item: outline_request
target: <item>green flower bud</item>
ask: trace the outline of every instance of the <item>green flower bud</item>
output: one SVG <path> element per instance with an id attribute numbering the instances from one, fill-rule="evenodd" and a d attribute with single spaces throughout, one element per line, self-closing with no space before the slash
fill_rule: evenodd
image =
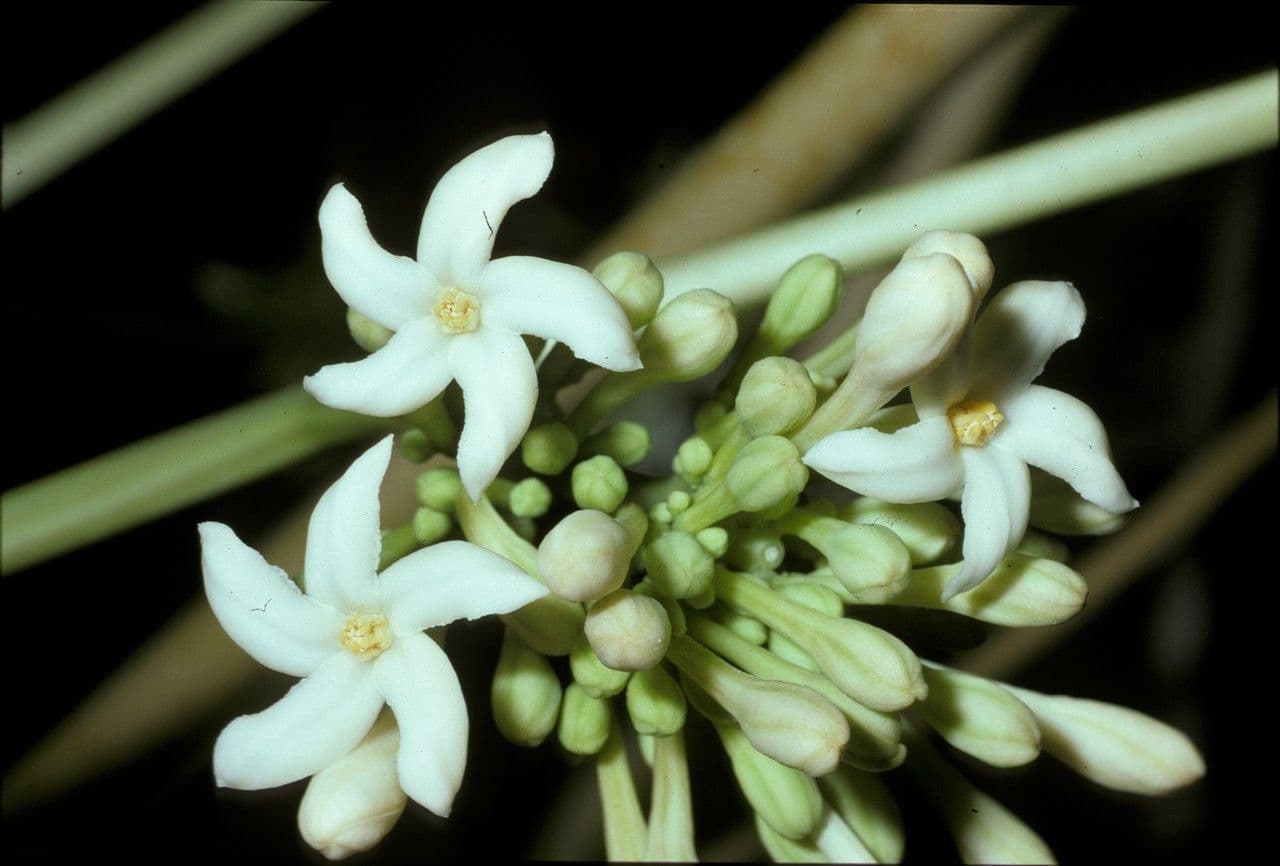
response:
<path id="1" fill-rule="evenodd" d="M 684 480 L 690 484 L 696 484 L 701 481 L 712 463 L 714 456 L 713 450 L 708 442 L 700 436 L 694 436 L 684 441 L 679 448 L 673 460 L 673 470 Z"/>
<path id="2" fill-rule="evenodd" d="M 903 259 L 915 258 L 940 253 L 953 257 L 962 267 L 970 283 L 974 296 L 975 303 L 980 302 L 989 290 L 994 276 L 994 265 L 986 248 L 980 239 L 970 234 L 939 230 L 927 232 L 909 246 L 903 255 Z"/>
<path id="3" fill-rule="evenodd" d="M 496 726 L 504 737 L 515 744 L 531 747 L 541 744 L 556 725 L 562 694 L 561 684 L 547 659 L 533 650 L 511 630 L 507 629 L 504 635 L 498 662 L 491 688 L 491 707 Z"/>
<path id="4" fill-rule="evenodd" d="M 414 463 L 423 463 L 434 454 L 434 449 L 426 433 L 421 429 L 414 427 L 404 431 L 397 436 L 396 441 L 400 454 L 408 461 Z"/>
<path id="5" fill-rule="evenodd" d="M 808 836 L 798 840 L 788 838 L 777 831 L 757 812 L 754 816 L 757 833 L 771 860 L 776 863 L 814 863 L 825 864 L 831 862 Z"/>
<path id="6" fill-rule="evenodd" d="M 452 528 L 452 520 L 448 514 L 423 505 L 415 512 L 412 522 L 414 534 L 418 541 L 424 545 L 433 544 L 448 535 Z"/>
<path id="7" fill-rule="evenodd" d="M 649 515 L 652 522 L 663 525 L 669 525 L 675 517 L 666 501 L 655 504 L 650 510 Z"/>
<path id="8" fill-rule="evenodd" d="M 546 484 L 539 479 L 530 477 L 523 480 L 513 486 L 509 495 L 508 505 L 512 514 L 517 517 L 526 518 L 535 518 L 543 516 L 549 508 L 552 502 L 552 494 Z"/>
<path id="9" fill-rule="evenodd" d="M 674 490 L 667 496 L 667 505 L 673 515 L 678 515 L 689 508 L 691 503 L 691 496 L 687 491 L 681 490 Z"/>
<path id="10" fill-rule="evenodd" d="M 929 663 L 923 670 L 930 694 L 918 707 L 926 722 L 953 747 L 993 766 L 1000 767 L 1020 766 L 1036 759 L 1040 752 L 1041 733 L 1031 712 L 1017 699 L 998 684 L 986 679 Z"/>
<path id="11" fill-rule="evenodd" d="M 639 339 L 638 350 L 648 376 L 661 382 L 683 382 L 698 378 L 711 372 L 724 360 L 737 340 L 738 330 L 733 304 L 729 299 L 709 289 L 697 289 L 678 296 L 660 310 Z"/>
<path id="12" fill-rule="evenodd" d="M 948 610 L 992 624 L 1010 626 L 1036 626 L 1056 624 L 1072 617 L 1084 607 L 1088 586 L 1077 573 L 1065 565 L 1051 560 L 1034 558 L 1016 552 L 1010 554 L 992 574 L 976 587 L 944 602 L 940 599 L 946 583 L 961 566 L 954 564 L 913 570 L 906 588 L 894 600 L 895 604 Z"/>
<path id="13" fill-rule="evenodd" d="M 609 513 L 617 509 L 626 497 L 628 490 L 628 484 L 623 470 L 612 458 L 604 455 L 599 455 L 575 465 L 572 475 L 572 490 L 575 501 L 581 508 L 587 508 Z"/>
<path id="14" fill-rule="evenodd" d="M 897 863 L 901 861 L 905 845 L 902 817 L 894 798 L 876 773 L 863 772 L 843 765 L 834 773 L 820 780 L 820 787 L 833 809 L 862 842 L 877 863 Z"/>
<path id="15" fill-rule="evenodd" d="M 657 312 L 664 293 L 664 282 L 660 272 L 648 257 L 640 253 L 623 251 L 613 254 L 599 263 L 593 271 L 594 275 L 615 297 L 624 310 L 633 329 L 638 329 L 649 323 Z"/>
<path id="16" fill-rule="evenodd" d="M 629 672 L 616 670 L 605 666 L 592 649 L 585 634 L 580 635 L 569 655 L 570 667 L 574 679 L 591 697 L 608 698 L 620 693 L 627 685 L 630 676 Z"/>
<path id="17" fill-rule="evenodd" d="M 687 713 L 685 697 L 678 684 L 659 664 L 631 675 L 626 691 L 626 703 L 633 726 L 638 733 L 664 737 L 675 733 L 683 727 Z"/>
<path id="18" fill-rule="evenodd" d="M 648 430 L 640 424 L 630 421 L 621 421 L 607 427 L 602 431 L 588 439 L 583 445 L 584 453 L 595 455 L 606 455 L 622 466 L 628 467 L 640 462 L 648 455 L 651 447 L 651 438 Z"/>
<path id="19" fill-rule="evenodd" d="M 797 536 L 812 545 L 827 558 L 832 571 L 857 603 L 884 603 L 895 597 L 906 585 L 910 576 L 910 554 L 900 539 L 891 531 L 882 527 L 847 523 L 839 519 L 821 516 L 808 509 L 795 509 L 779 523 L 783 531 Z"/>
<path id="20" fill-rule="evenodd" d="M 418 500 L 423 505 L 442 512 L 453 512 L 455 503 L 462 486 L 458 471 L 451 467 L 441 467 L 426 470 L 417 477 L 415 485 Z"/>
<path id="21" fill-rule="evenodd" d="M 565 469 L 577 454 L 578 439 L 568 426 L 560 422 L 551 422 L 531 427 L 522 441 L 521 455 L 524 465 L 532 471 L 546 475 L 556 475 Z"/>
<path id="22" fill-rule="evenodd" d="M 795 582 L 775 588 L 780 595 L 805 607 L 831 617 L 841 617 L 844 613 L 844 603 L 836 592 L 816 582 Z"/>
<path id="23" fill-rule="evenodd" d="M 1032 525 L 1059 535 L 1102 535 L 1114 532 L 1123 526 L 1126 520 L 1126 514 L 1113 514 L 1084 499 L 1066 482 L 1032 466 L 1031 473 L 1031 501 L 1029 521 Z"/>
<path id="24" fill-rule="evenodd" d="M 420 544 L 414 531 L 412 522 L 403 525 L 382 530 L 378 570 L 380 571 L 418 548 Z"/>
<path id="25" fill-rule="evenodd" d="M 666 654 L 671 637 L 671 623 L 662 603 L 646 595 L 620 589 L 594 603 L 587 615 L 584 627 L 587 639 L 602 663 L 611 668 L 621 671 L 640 671 L 656 665 Z"/>
<path id="26" fill-rule="evenodd" d="M 626 530 L 606 514 L 593 510 L 581 510 L 568 515 L 549 531 L 538 548 L 537 565 L 540 576 L 555 595 L 571 601 L 585 601 L 600 598 L 621 586 L 625 580 L 631 557 L 630 539 Z"/>
<path id="27" fill-rule="evenodd" d="M 816 406 L 816 391 L 806 368 L 798 362 L 790 358 L 770 356 L 755 362 L 748 371 L 737 394 L 735 409 L 749 433 L 754 436 L 787 434 L 808 420 Z"/>
<path id="28" fill-rule="evenodd" d="M 600 751 L 608 738 L 611 720 L 609 705 L 605 700 L 590 696 L 576 681 L 565 688 L 558 730 L 559 743 L 570 753 L 583 756 L 594 755 Z"/>
<path id="29" fill-rule="evenodd" d="M 385 346 L 395 332 L 369 319 L 351 308 L 348 308 L 346 318 L 348 328 L 351 335 L 358 346 L 366 352 L 373 353 Z"/>
<path id="30" fill-rule="evenodd" d="M 629 547 L 632 557 L 638 551 L 648 532 L 649 526 L 649 518 L 641 506 L 633 502 L 626 502 L 614 513 L 613 518 L 627 533 Z"/>
<path id="31" fill-rule="evenodd" d="M 771 630 L 766 644 L 768 651 L 784 661 L 801 668 L 814 672 L 819 672 L 819 668 L 816 662 L 810 656 L 781 634 Z"/>
<path id="32" fill-rule="evenodd" d="M 728 531 L 720 527 L 709 527 L 698 532 L 695 537 L 699 544 L 714 558 L 718 558 L 724 555 L 728 548 Z"/>
<path id="33" fill-rule="evenodd" d="M 847 522 L 884 527 L 894 533 L 907 548 L 913 566 L 928 565 L 944 557 L 953 549 L 961 534 L 961 524 L 952 511 L 937 503 L 918 503 L 904 504 L 890 503 L 868 497 L 857 497 L 839 513 Z"/>
<path id="34" fill-rule="evenodd" d="M 1027 530 L 1016 548 L 1016 552 L 1029 556 L 1053 560 L 1064 564 L 1070 561 L 1070 551 L 1066 544 L 1060 540 L 1033 530 Z"/>
<path id="35" fill-rule="evenodd" d="M 752 512 L 763 511 L 800 492 L 808 481 L 808 472 L 794 444 L 781 436 L 765 436 L 753 440 L 741 450 L 727 474 L 726 485 L 741 510 Z"/>
<path id="36" fill-rule="evenodd" d="M 645 546 L 643 553 L 644 563 L 650 579 L 658 591 L 677 599 L 687 599 L 705 591 L 711 584 L 714 572 L 714 558 L 688 532 L 671 531 Z"/>

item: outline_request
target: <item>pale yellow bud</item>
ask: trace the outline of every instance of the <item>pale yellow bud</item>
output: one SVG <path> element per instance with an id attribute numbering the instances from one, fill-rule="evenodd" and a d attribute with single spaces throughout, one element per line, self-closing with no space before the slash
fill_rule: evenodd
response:
<path id="1" fill-rule="evenodd" d="M 550 590 L 559 597 L 573 601 L 585 601 L 599 598 L 620 587 L 626 576 L 632 551 L 627 531 L 608 515 L 596 510 L 582 510 L 570 514 L 548 532 L 538 549 L 537 559 L 539 574 Z"/>
<path id="2" fill-rule="evenodd" d="M 603 665 L 618 671 L 637 671 L 649 668 L 661 661 L 667 650 L 671 637 L 671 624 L 662 603 L 648 596 L 623 589 L 619 589 L 595 603 L 587 615 L 585 625 L 586 636 Z"/>

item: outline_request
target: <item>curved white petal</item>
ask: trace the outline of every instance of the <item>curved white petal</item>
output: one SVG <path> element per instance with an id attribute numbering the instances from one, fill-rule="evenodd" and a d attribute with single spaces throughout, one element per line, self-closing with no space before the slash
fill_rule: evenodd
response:
<path id="1" fill-rule="evenodd" d="M 335 651 L 315 672 L 298 682 L 284 697 L 262 712 L 236 718 L 220 734 L 214 748 L 213 767 L 218 786 L 252 790 L 283 785 L 312 775 L 350 752 L 371 728 L 384 702 L 374 682 L 371 665 L 340 648 L 335 639 Z"/>
<path id="2" fill-rule="evenodd" d="M 463 391 L 465 416 L 457 451 L 457 463 L 464 486 L 473 500 L 477 500 L 496 476 L 507 457 L 513 452 L 529 426 L 538 394 L 536 370 L 523 339 L 517 335 L 481 325 L 478 331 L 455 337 L 450 352 L 450 366 Z"/>
<path id="3" fill-rule="evenodd" d="M 505 558 L 478 546 L 464 541 L 446 541 L 414 552 L 392 564 L 379 578 L 381 605 L 395 634 L 411 633 L 448 624 L 459 619 L 470 619 L 511 612 L 547 594 L 547 587 Z"/>
<path id="4" fill-rule="evenodd" d="M 381 547 L 379 490 L 390 459 L 393 437 L 388 435 L 355 460 L 339 479 L 326 490 L 313 510 L 308 527 L 303 577 L 309 595 L 345 613 L 372 610 L 377 602 L 377 571 Z"/>
<path id="5" fill-rule="evenodd" d="M 537 193 L 548 177 L 554 160 L 554 148 L 550 135 L 544 132 L 539 134 L 508 136 L 474 152 L 449 169 L 434 188 L 423 216 L 418 243 L 418 260 L 429 267 L 443 282 L 461 287 L 474 286 L 490 257 L 495 235 L 509 208 L 516 203 Z"/>
<path id="6" fill-rule="evenodd" d="M 1030 480 L 1028 467 L 1019 457 L 993 444 L 983 447 L 960 447 L 964 469 L 964 486 L 961 496 L 961 509 L 964 526 L 962 568 L 948 581 L 942 595 L 944 601 L 978 585 L 992 573 L 1008 553 L 1012 552 L 1024 535 L 1028 519 L 1030 499 Z"/>
<path id="7" fill-rule="evenodd" d="M 360 361 L 326 366 L 313 375 L 304 378 L 303 387 L 324 405 L 379 417 L 392 417 L 414 411 L 438 395 L 453 380 L 448 363 L 449 337 L 433 318 L 421 318 L 403 325 L 385 346 Z"/>
<path id="8" fill-rule="evenodd" d="M 970 389 L 972 374 L 973 337 L 971 328 L 960 340 L 953 351 L 936 367 L 910 385 L 911 401 L 919 418 L 944 417 L 948 408 L 966 397 Z"/>
<path id="9" fill-rule="evenodd" d="M 373 662 L 374 680 L 396 717 L 400 732 L 397 766 L 400 784 L 407 795 L 436 814 L 447 817 L 462 780 L 467 755 L 468 714 L 456 674 L 443 650 L 429 637 L 420 633 L 397 636 L 393 645 Z"/>
<path id="10" fill-rule="evenodd" d="M 1012 452 L 1029 464 L 1040 468 L 1068 482 L 1083 498 L 1112 513 L 1128 512 L 1137 505 L 1111 460 L 1107 437 L 1101 422 L 1089 406 L 1072 396 L 1057 390 L 1033 385 L 1003 404 L 1005 419 L 994 440 L 1002 448 Z"/>
<path id="11" fill-rule="evenodd" d="M 804 463 L 839 484 L 855 492 L 896 503 L 910 503 L 938 500 L 954 492 L 964 480 L 963 471 L 949 422 L 943 417 L 924 420 L 889 434 L 869 427 L 835 433 L 816 443 L 804 456 Z"/>
<path id="12" fill-rule="evenodd" d="M 589 272 L 571 265 L 528 256 L 511 256 L 490 261 L 485 269 L 480 284 L 483 295 L 481 314 L 486 324 L 517 333 L 534 335 L 567 344 L 579 358 L 613 371 L 629 371 L 641 368 L 631 326 L 621 306 L 609 291 Z"/>
<path id="13" fill-rule="evenodd" d="M 972 396 L 978 399 L 988 399 L 1000 404 L 1002 398 L 1021 389 L 1039 376 L 1052 353 L 1062 345 L 1078 336 L 1085 320 L 1085 307 L 1081 296 L 1074 286 L 1066 282 L 1022 281 L 1002 289 L 978 317 L 975 327 Z"/>
<path id="14" fill-rule="evenodd" d="M 228 526 L 219 523 L 205 522 L 199 525 L 205 591 L 216 618 L 230 637 L 261 664 L 278 671 L 297 676 L 309 675 L 340 647 L 339 637 L 345 619 L 338 611 L 303 594 L 282 570 L 267 563 L 258 552 L 244 544 Z"/>
<path id="15" fill-rule="evenodd" d="M 322 240 L 321 252 L 325 271 L 341 298 L 359 313 L 391 330 L 397 330 L 408 322 L 428 314 L 437 285 L 429 270 L 412 259 L 388 253 L 371 237 L 361 204 L 341 183 L 329 191 L 320 207 L 319 218 Z"/>

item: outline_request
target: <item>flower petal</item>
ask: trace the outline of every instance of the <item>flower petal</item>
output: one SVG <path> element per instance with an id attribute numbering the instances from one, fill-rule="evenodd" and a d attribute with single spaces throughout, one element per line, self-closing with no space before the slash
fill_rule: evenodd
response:
<path id="1" fill-rule="evenodd" d="M 1025 461 L 1065 480 L 1085 499 L 1112 513 L 1121 513 L 1135 508 L 1138 503 L 1131 495 L 1111 460 L 1107 436 L 1101 422 L 1089 406 L 1072 396 L 1057 390 L 1034 385 L 1004 403 L 1005 422 L 999 429 L 995 441 L 1002 448 L 1016 454 Z"/>
<path id="2" fill-rule="evenodd" d="M 397 760 L 400 785 L 407 795 L 436 814 L 447 817 L 461 783 L 467 757 L 468 715 L 458 679 L 447 656 L 431 638 L 422 633 L 397 636 L 394 644 L 373 662 L 374 680 L 394 713 L 400 729 L 400 743 Z"/>
<path id="3" fill-rule="evenodd" d="M 428 270 L 413 259 L 388 253 L 371 237 L 361 204 L 341 183 L 329 191 L 320 207 L 319 218 L 322 240 L 322 258 L 326 274 L 342 299 L 359 313 L 391 330 L 397 330 L 408 322 L 428 314 L 436 282 Z"/>
<path id="4" fill-rule="evenodd" d="M 260 713 L 236 718 L 221 732 L 215 745 L 213 763 L 215 777 L 219 786 L 253 790 L 283 785 L 312 775 L 350 752 L 371 728 L 384 702 L 374 682 L 371 666 L 339 648 L 335 639 L 335 651 L 315 672 L 298 682 L 282 699 Z"/>
<path id="5" fill-rule="evenodd" d="M 913 503 L 941 499 L 955 491 L 965 479 L 949 422 L 942 417 L 923 420 L 890 434 L 869 427 L 832 434 L 815 444 L 804 456 L 804 463 L 839 484 L 855 492 L 896 503 Z"/>
<path id="6" fill-rule="evenodd" d="M 408 413 L 422 406 L 438 395 L 453 380 L 448 363 L 449 339 L 433 318 L 423 318 L 407 323 L 397 331 L 385 346 L 360 361 L 326 366 L 313 375 L 304 378 L 304 388 L 324 405 L 379 417 L 391 417 Z"/>
<path id="7" fill-rule="evenodd" d="M 230 637 L 261 664 L 283 673 L 304 677 L 315 670 L 339 647 L 338 638 L 343 625 L 343 617 L 338 611 L 303 594 L 282 570 L 267 563 L 258 552 L 244 544 L 227 525 L 205 521 L 199 525 L 205 591 L 216 618 Z"/>
<path id="8" fill-rule="evenodd" d="M 473 500 L 478 500 L 529 427 L 538 393 L 536 370 L 523 339 L 516 334 L 482 326 L 477 331 L 456 337 L 451 345 L 449 363 L 463 391 L 465 418 L 457 450 L 457 463 L 464 486 Z"/>
<path id="9" fill-rule="evenodd" d="M 567 344 L 579 358 L 610 370 L 631 371 L 641 367 L 630 323 L 618 301 L 592 274 L 575 266 L 529 256 L 512 256 L 491 261 L 485 269 L 480 285 L 483 293 L 482 314 L 486 323 L 516 333 L 533 335 Z"/>
<path id="10" fill-rule="evenodd" d="M 1052 353 L 1062 345 L 1078 336 L 1085 320 L 1085 307 L 1079 292 L 1068 282 L 1023 281 L 1011 285 L 1000 291 L 978 317 L 974 337 L 974 378 L 970 393 L 974 398 L 994 400 L 999 405 L 1002 398 L 1021 389 L 1039 376 Z"/>
<path id="11" fill-rule="evenodd" d="M 423 217 L 418 244 L 418 260 L 429 267 L 443 282 L 461 287 L 475 286 L 491 254 L 495 235 L 510 206 L 537 193 L 548 177 L 554 160 L 554 148 L 550 135 L 543 134 L 508 136 L 470 154 L 447 171 L 432 192 Z"/>
<path id="12" fill-rule="evenodd" d="M 382 605 L 396 634 L 410 633 L 447 624 L 459 619 L 470 619 L 511 612 L 547 594 L 547 588 L 507 559 L 473 544 L 461 541 L 446 541 L 414 552 L 388 567 L 378 579 Z"/>
<path id="13" fill-rule="evenodd" d="M 1012 552 L 1024 535 L 1028 519 L 1030 498 L 1029 469 L 1019 457 L 992 444 L 984 447 L 960 447 L 964 470 L 964 486 L 961 496 L 961 511 L 965 526 L 962 546 L 963 566 L 948 582 L 941 596 L 945 601 L 978 585 L 992 573 L 1008 553 Z"/>
<path id="14" fill-rule="evenodd" d="M 919 418 L 945 416 L 948 408 L 964 399 L 970 389 L 972 374 L 973 337 L 971 328 L 960 340 L 951 354 L 942 360 L 939 365 L 912 384 L 910 388 L 911 401 Z"/>
<path id="15" fill-rule="evenodd" d="M 358 458 L 322 496 L 313 511 L 309 522 L 304 565 L 304 582 L 309 595 L 344 613 L 373 610 L 377 603 L 377 571 L 381 547 L 379 490 L 390 459 L 393 437 L 388 435 Z"/>

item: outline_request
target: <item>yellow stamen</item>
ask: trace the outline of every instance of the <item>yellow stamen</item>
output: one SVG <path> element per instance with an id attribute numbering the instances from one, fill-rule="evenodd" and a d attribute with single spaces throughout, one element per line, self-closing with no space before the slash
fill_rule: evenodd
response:
<path id="1" fill-rule="evenodd" d="M 972 446 L 983 446 L 990 440 L 1005 418 L 994 402 L 983 400 L 966 400 L 952 406 L 946 411 L 957 444 Z"/>
<path id="2" fill-rule="evenodd" d="M 353 614 L 347 621 L 340 636 L 343 646 L 363 661 L 372 660 L 391 645 L 392 639 L 385 615 L 368 613 Z"/>
<path id="3" fill-rule="evenodd" d="M 443 292 L 432 311 L 446 331 L 451 334 L 462 334 L 474 331 L 480 325 L 480 310 L 478 300 L 473 296 L 454 287 Z"/>

